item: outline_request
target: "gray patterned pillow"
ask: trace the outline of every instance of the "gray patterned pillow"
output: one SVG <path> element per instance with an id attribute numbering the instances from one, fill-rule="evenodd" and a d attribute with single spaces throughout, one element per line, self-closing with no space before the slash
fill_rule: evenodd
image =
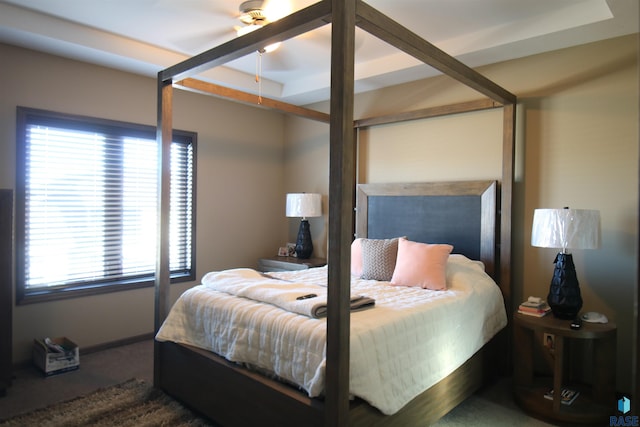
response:
<path id="1" fill-rule="evenodd" d="M 362 279 L 371 280 L 390 281 L 392 277 L 395 268 L 399 237 L 392 239 L 363 239 L 361 243 L 362 245 Z"/>

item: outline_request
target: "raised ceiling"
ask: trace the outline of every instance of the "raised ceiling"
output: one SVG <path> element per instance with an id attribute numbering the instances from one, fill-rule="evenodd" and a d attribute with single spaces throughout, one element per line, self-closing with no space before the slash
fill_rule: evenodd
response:
<path id="1" fill-rule="evenodd" d="M 239 0 L 0 0 L 0 41 L 75 59 L 154 77 L 160 71 L 185 59 L 236 37 L 235 27 L 243 25 L 239 19 Z M 471 67 L 475 67 L 543 52 L 638 32 L 639 1 L 634 0 L 370 0 L 367 3 Z M 283 43 L 275 52 L 250 55 L 204 73 L 198 78 L 253 93 L 259 91 L 254 78 L 257 71 L 262 76 L 261 95 L 296 104 L 305 104 L 329 99 L 330 25 Z M 357 29 L 356 46 L 356 91 L 364 91 L 436 75 L 436 71 Z M 293 12 L 312 4 L 315 0 L 267 0 L 267 4 L 283 6 Z"/>

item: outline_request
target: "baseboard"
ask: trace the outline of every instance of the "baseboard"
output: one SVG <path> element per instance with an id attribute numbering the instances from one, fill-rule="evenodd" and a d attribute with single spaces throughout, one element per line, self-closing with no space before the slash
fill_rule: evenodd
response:
<path id="1" fill-rule="evenodd" d="M 130 337 L 108 342 L 86 347 L 80 347 L 80 356 L 85 355 L 126 345 L 137 343 L 142 341 L 151 340 L 154 338 L 154 332 L 148 333 Z M 18 362 L 13 364 L 13 369 L 16 370 L 25 368 L 30 366 L 33 363 L 31 359 Z"/>
<path id="2" fill-rule="evenodd" d="M 113 348 L 125 345 L 133 344 L 139 342 L 153 339 L 154 335 L 151 331 L 151 333 L 144 334 L 126 338 L 99 344 L 83 348 L 80 348 L 80 356 L 84 355 Z"/>

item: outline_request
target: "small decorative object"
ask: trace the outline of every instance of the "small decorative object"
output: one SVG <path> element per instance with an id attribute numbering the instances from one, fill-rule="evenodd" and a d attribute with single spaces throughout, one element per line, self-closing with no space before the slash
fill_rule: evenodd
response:
<path id="1" fill-rule="evenodd" d="M 600 215 L 598 210 L 571 209 L 567 208 L 561 209 L 536 209 L 534 213 L 531 242 L 532 246 L 561 249 L 554 260 L 555 266 L 547 301 L 554 315 L 562 319 L 575 319 L 582 306 L 582 300 L 572 255 L 567 249 L 597 249 L 600 244 Z"/>
<path id="2" fill-rule="evenodd" d="M 296 243 L 287 243 L 288 256 L 293 257 L 297 256 L 296 255 Z"/>
<path id="3" fill-rule="evenodd" d="M 278 252 L 278 256 L 285 257 L 289 255 L 289 251 L 287 247 L 279 247 Z"/>
<path id="4" fill-rule="evenodd" d="M 554 352 L 553 351 L 555 347 L 555 335 L 547 333 L 544 333 L 543 344 L 550 352 Z"/>
<path id="5" fill-rule="evenodd" d="M 310 227 L 308 222 L 307 217 L 317 217 L 322 215 L 321 204 L 321 195 L 316 193 L 292 193 L 287 194 L 286 205 L 286 217 L 302 217 L 297 238 L 295 250 L 296 256 L 301 259 L 309 259 L 313 251 L 313 245 L 310 231 Z"/>

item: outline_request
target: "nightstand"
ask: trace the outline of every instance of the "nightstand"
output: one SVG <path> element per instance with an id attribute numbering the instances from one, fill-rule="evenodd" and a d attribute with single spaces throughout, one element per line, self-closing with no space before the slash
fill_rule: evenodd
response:
<path id="1" fill-rule="evenodd" d="M 326 265 L 326 259 L 320 258 L 299 259 L 295 257 L 276 256 L 272 257 L 258 259 L 258 270 L 264 272 L 304 270 L 309 268 L 320 267 Z"/>
<path id="2" fill-rule="evenodd" d="M 583 322 L 581 329 L 575 330 L 570 328 L 571 321 L 558 319 L 551 314 L 541 318 L 515 313 L 514 318 L 514 393 L 516 402 L 526 411 L 541 418 L 576 423 L 606 423 L 615 410 L 616 335 L 617 331 L 615 323 L 598 324 Z M 582 378 L 575 378 L 572 372 L 572 366 L 580 358 L 591 360 L 592 366 L 584 367 L 592 373 L 591 384 L 585 384 Z M 569 405 L 561 403 L 561 399 L 550 400 L 544 397 L 545 393 L 553 388 L 555 397 L 560 395 L 562 388 L 569 388 L 580 392 L 576 400 Z M 537 374 L 535 369 L 534 354 L 541 354 L 546 356 L 552 367 L 552 375 Z M 554 343 L 552 348 L 544 346 L 545 337 Z M 571 351 L 573 347 L 589 349 L 584 352 Z"/>

